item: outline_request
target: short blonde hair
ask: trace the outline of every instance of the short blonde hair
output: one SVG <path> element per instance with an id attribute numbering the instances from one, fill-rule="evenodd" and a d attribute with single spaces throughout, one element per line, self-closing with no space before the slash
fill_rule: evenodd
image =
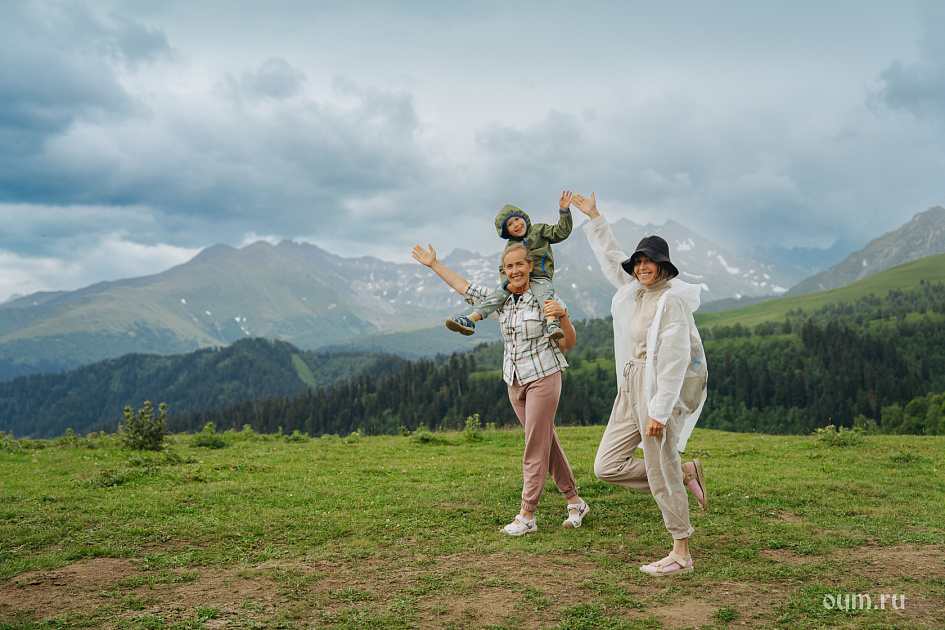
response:
<path id="1" fill-rule="evenodd" d="M 534 265 L 534 256 L 531 250 L 521 241 L 510 241 L 502 253 L 500 262 L 503 268 L 506 255 L 511 251 L 520 249 L 524 251 L 525 261 L 533 265 Z"/>

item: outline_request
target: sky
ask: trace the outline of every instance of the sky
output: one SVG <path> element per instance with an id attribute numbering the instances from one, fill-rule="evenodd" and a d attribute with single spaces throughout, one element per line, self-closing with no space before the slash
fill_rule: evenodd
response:
<path id="1" fill-rule="evenodd" d="M 373 256 L 392 262 L 408 262 L 413 244 L 432 244 L 442 257 L 458 247 L 487 255 L 501 250 L 493 218 L 504 203 L 521 207 L 536 221 L 555 222 L 562 189 L 594 194 L 604 217 L 660 226 L 671 219 L 703 234 L 728 251 L 744 255 L 765 247 L 858 248 L 945 199 L 945 5 L 937 0 L 872 1 L 646 0 L 559 2 L 408 0 L 98 0 L 46 1 L 1 0 L 0 10 L 0 301 L 41 291 L 74 290 L 94 283 L 160 273 L 221 242 L 238 248 L 259 240 L 308 242 L 343 257 Z"/>

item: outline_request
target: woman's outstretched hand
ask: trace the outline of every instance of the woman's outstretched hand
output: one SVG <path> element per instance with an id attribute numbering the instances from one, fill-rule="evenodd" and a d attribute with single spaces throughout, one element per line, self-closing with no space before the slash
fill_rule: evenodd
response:
<path id="1" fill-rule="evenodd" d="M 418 245 L 414 247 L 412 254 L 415 260 L 426 266 L 431 267 L 436 260 L 436 253 L 431 243 L 428 251 Z"/>
<path id="2" fill-rule="evenodd" d="M 582 212 L 592 219 L 596 218 L 600 216 L 596 206 L 596 200 L 595 195 L 592 191 L 590 198 L 584 196 L 579 194 L 574 194 L 572 198 L 572 203 Z"/>

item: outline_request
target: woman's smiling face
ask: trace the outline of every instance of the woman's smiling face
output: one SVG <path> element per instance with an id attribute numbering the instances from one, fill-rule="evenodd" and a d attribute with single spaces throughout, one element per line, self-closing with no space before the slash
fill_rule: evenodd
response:
<path id="1" fill-rule="evenodd" d="M 503 265 L 511 286 L 516 288 L 527 287 L 530 283 L 530 274 L 533 269 L 533 264 L 526 260 L 525 251 L 519 247 L 508 251 L 505 255 L 503 261 Z"/>
<path id="2" fill-rule="evenodd" d="M 643 286 L 650 286 L 657 282 L 659 274 L 659 265 L 643 254 L 633 260 L 633 269 L 634 275 Z"/>

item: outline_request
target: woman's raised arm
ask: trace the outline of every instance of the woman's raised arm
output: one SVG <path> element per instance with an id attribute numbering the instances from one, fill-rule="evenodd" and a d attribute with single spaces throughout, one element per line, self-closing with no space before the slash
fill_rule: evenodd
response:
<path id="1" fill-rule="evenodd" d="M 414 258 L 422 264 L 429 267 L 438 275 L 451 287 L 464 297 L 470 285 L 469 281 L 445 266 L 437 260 L 435 251 L 431 244 L 428 251 L 418 245 L 414 247 L 412 254 Z"/>

